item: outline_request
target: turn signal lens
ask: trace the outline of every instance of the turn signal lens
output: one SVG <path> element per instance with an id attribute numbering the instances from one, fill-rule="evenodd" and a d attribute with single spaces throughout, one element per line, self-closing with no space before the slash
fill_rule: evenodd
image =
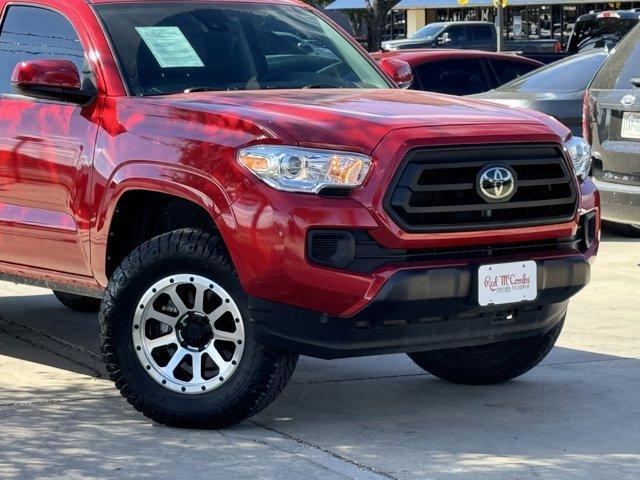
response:
<path id="1" fill-rule="evenodd" d="M 264 172 L 268 171 L 269 167 L 268 159 L 258 156 L 251 155 L 247 155 L 240 158 L 241 163 L 250 170 L 257 172 Z"/>

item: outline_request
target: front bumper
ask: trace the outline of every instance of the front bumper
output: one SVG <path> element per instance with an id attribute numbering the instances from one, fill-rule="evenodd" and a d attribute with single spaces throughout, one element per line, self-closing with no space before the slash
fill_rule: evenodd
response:
<path id="1" fill-rule="evenodd" d="M 292 352 L 322 358 L 335 358 L 440 349 L 484 344 L 535 335 L 551 328 L 563 318 L 568 300 L 587 284 L 590 278 L 590 266 L 582 255 L 538 261 L 538 296 L 535 301 L 499 306 L 479 307 L 477 300 L 477 265 L 399 271 L 389 279 L 371 302 L 356 314 L 349 317 L 337 317 L 278 303 L 252 298 L 250 302 L 251 320 L 258 339 L 261 343 Z"/>
<path id="2" fill-rule="evenodd" d="M 366 308 L 393 275 L 399 272 L 443 267 L 460 268 L 481 263 L 496 263 L 521 260 L 542 260 L 558 255 L 567 256 L 574 252 L 554 252 L 542 251 L 490 258 L 478 258 L 475 253 L 468 253 L 469 247 L 511 245 L 518 242 L 539 242 L 543 244 L 551 240 L 577 235 L 580 219 L 562 224 L 478 231 L 425 234 L 407 234 L 388 222 L 380 209 L 368 208 L 354 198 L 337 199 L 275 191 L 260 182 L 232 205 L 233 216 L 221 216 L 220 230 L 236 267 L 242 286 L 249 296 L 263 300 L 339 317 L 349 317 Z M 409 252 L 460 248 L 460 253 L 444 259 L 421 259 L 416 261 L 402 259 L 365 271 L 331 268 L 312 263 L 307 256 L 308 232 L 314 229 L 357 230 L 367 232 L 377 244 L 389 250 L 404 249 Z M 590 180 L 581 183 L 580 209 L 577 215 L 583 216 L 591 212 L 598 212 L 599 202 L 598 193 Z M 598 251 L 598 241 L 587 250 L 579 252 L 585 260 L 590 260 Z"/>
<path id="3" fill-rule="evenodd" d="M 602 218 L 609 221 L 626 224 L 640 224 L 640 186 L 620 184 L 602 181 L 597 179 L 592 180 L 600 192 L 602 207 Z"/>

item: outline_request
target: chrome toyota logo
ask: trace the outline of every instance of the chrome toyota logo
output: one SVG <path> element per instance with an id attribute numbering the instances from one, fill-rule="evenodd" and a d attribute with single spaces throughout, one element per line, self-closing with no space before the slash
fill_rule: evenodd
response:
<path id="1" fill-rule="evenodd" d="M 635 95 L 631 94 L 626 94 L 628 95 L 623 96 L 621 100 L 621 104 L 624 106 L 629 107 L 633 106 L 635 103 L 636 99 Z"/>
<path id="2" fill-rule="evenodd" d="M 511 169 L 500 166 L 487 166 L 479 173 L 477 181 L 478 191 L 483 198 L 490 202 L 498 202 L 507 201 L 515 193 L 516 187 L 516 181 L 515 174 Z"/>

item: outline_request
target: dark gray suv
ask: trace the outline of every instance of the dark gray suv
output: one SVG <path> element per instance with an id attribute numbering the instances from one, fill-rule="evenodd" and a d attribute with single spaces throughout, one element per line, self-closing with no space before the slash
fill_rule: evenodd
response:
<path id="1" fill-rule="evenodd" d="M 603 219 L 608 220 L 615 231 L 626 236 L 640 237 L 640 26 L 637 26 L 620 42 L 593 80 L 585 96 L 584 111 L 583 136 L 591 143 L 593 160 L 592 173 L 595 182 L 601 193 Z"/>

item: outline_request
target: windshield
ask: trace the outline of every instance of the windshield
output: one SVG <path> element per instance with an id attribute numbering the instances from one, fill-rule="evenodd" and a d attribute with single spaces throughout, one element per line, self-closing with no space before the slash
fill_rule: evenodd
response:
<path id="1" fill-rule="evenodd" d="M 574 92 L 586 89 L 591 80 L 607 58 L 607 53 L 603 51 L 594 51 L 570 57 L 533 71 L 498 88 L 497 91 L 505 92 L 537 92 L 541 93 L 556 92 Z"/>
<path id="2" fill-rule="evenodd" d="M 430 39 L 437 35 L 441 31 L 443 27 L 441 24 L 429 24 L 416 31 L 415 33 L 409 36 L 409 38 L 414 39 Z"/>
<path id="3" fill-rule="evenodd" d="M 112 44 L 123 74 L 132 94 L 137 96 L 158 95 L 207 90 L 243 90 L 317 88 L 386 88 L 390 86 L 379 71 L 354 46 L 322 19 L 305 8 L 284 5 L 216 3 L 165 3 L 108 4 L 96 6 Z"/>
<path id="4" fill-rule="evenodd" d="M 615 44 L 619 42 L 625 34 L 638 24 L 638 18 L 626 19 L 611 17 L 605 17 L 603 18 L 594 18 L 578 21 L 568 44 L 567 51 L 572 52 L 605 47 L 608 42 Z"/>

